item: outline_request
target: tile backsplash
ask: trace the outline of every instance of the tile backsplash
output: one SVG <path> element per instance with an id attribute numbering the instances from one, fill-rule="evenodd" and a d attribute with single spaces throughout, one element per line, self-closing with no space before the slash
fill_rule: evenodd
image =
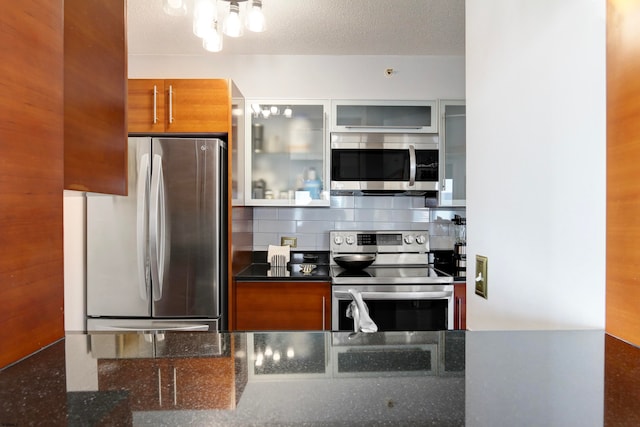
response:
<path id="1" fill-rule="evenodd" d="M 453 232 L 450 221 L 455 214 L 465 216 L 465 208 L 426 208 L 424 196 L 331 196 L 330 208 L 255 207 L 253 214 L 253 250 L 266 250 L 269 244 L 279 245 L 281 237 L 297 237 L 297 250 L 329 250 L 329 230 L 429 230 L 431 248 L 453 248 Z"/>

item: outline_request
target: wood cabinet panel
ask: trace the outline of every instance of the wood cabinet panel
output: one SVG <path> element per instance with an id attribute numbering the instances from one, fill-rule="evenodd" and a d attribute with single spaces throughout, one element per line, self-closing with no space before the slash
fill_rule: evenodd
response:
<path id="1" fill-rule="evenodd" d="M 214 359 L 190 359 L 174 360 L 171 367 L 176 369 L 176 381 L 174 385 L 176 392 L 176 406 L 180 409 L 231 409 L 235 408 L 234 362 L 232 358 L 218 358 Z"/>
<path id="2" fill-rule="evenodd" d="M 63 245 L 62 222 L 63 158 L 63 23 L 62 1 L 39 0 L 26 2 L 6 2 L 0 15 L 0 48 L 2 55 L 0 66 L 0 178 L 0 222 L 2 255 L 0 259 L 0 298 L 2 305 L 0 312 L 0 368 L 19 360 L 64 336 L 63 309 Z"/>
<path id="3" fill-rule="evenodd" d="M 236 400 L 234 361 L 230 356 L 221 358 L 186 358 L 164 359 L 98 359 L 98 382 L 100 391 L 113 390 L 128 390 L 130 394 L 130 405 L 132 410 L 145 411 L 145 410 L 230 409 L 235 408 Z"/>
<path id="4" fill-rule="evenodd" d="M 230 132 L 231 117 L 230 113 L 231 97 L 231 92 L 227 81 L 220 79 L 181 79 L 165 81 L 165 91 L 169 104 L 166 109 L 168 116 L 166 131 L 171 132 Z"/>
<path id="5" fill-rule="evenodd" d="M 454 283 L 454 329 L 466 329 L 466 283 Z"/>
<path id="6" fill-rule="evenodd" d="M 163 405 L 163 395 L 166 402 L 170 395 L 169 385 L 167 381 L 162 382 L 162 372 L 166 365 L 163 361 L 149 360 L 142 359 L 138 360 L 133 359 L 121 360 L 102 359 L 98 361 L 98 385 L 100 391 L 125 389 L 130 392 L 130 405 L 132 410 L 153 410 L 166 409 Z"/>
<path id="7" fill-rule="evenodd" d="M 235 286 L 235 326 L 237 330 L 331 330 L 331 293 L 330 282 L 274 282 L 237 282 Z"/>
<path id="8" fill-rule="evenodd" d="M 640 169 L 637 165 L 640 154 L 640 72 L 640 3 L 614 0 L 609 0 L 607 14 L 607 207 L 606 328 L 607 332 L 624 340 L 640 346 L 640 312 L 637 307 L 640 300 L 640 276 L 637 269 L 640 263 Z"/>
<path id="9" fill-rule="evenodd" d="M 125 195 L 127 191 L 127 147 L 126 114 L 127 81 L 126 12 L 124 0 L 64 0 L 64 185 L 65 189 Z"/>
<path id="10" fill-rule="evenodd" d="M 231 88 L 229 82 L 224 79 L 174 79 L 170 80 L 148 79 L 133 79 L 129 81 L 128 98 L 129 120 L 128 133 L 231 133 Z M 154 116 L 154 86 L 157 91 L 155 98 L 156 111 Z M 158 123 L 153 123 L 156 116 Z"/>
<path id="11" fill-rule="evenodd" d="M 164 80 L 160 79 L 129 79 L 128 84 L 127 109 L 128 119 L 128 132 L 135 133 L 160 133 L 165 131 L 165 109 Z"/>

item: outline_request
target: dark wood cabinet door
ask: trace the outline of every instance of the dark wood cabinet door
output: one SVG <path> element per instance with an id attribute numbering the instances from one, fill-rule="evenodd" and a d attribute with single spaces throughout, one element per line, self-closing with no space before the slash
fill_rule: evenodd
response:
<path id="1" fill-rule="evenodd" d="M 169 371 L 170 379 L 175 379 L 172 385 L 174 402 L 176 409 L 186 410 L 215 409 L 235 409 L 234 360 L 230 357 L 223 358 L 203 358 L 173 359 L 170 363 Z"/>
<path id="2" fill-rule="evenodd" d="M 165 131 L 165 119 L 166 115 L 165 110 L 164 80 L 160 79 L 130 79 L 128 82 L 127 108 L 128 120 L 128 133 L 161 133 Z"/>
<path id="3" fill-rule="evenodd" d="M 466 283 L 454 283 L 454 329 L 466 329 Z"/>
<path id="4" fill-rule="evenodd" d="M 98 387 L 100 391 L 129 390 L 129 402 L 132 410 L 152 410 L 169 409 L 173 406 L 168 375 L 165 361 L 153 359 L 98 359 Z"/>
<path id="5" fill-rule="evenodd" d="M 100 391 L 125 390 L 129 392 L 129 403 L 132 410 L 147 411 L 151 410 L 220 409 L 233 409 L 236 403 L 235 394 L 235 381 L 234 360 L 229 356 L 219 358 L 179 358 L 157 359 L 99 359 L 98 364 L 98 385 Z"/>
<path id="6" fill-rule="evenodd" d="M 235 318 L 236 330 L 330 330 L 331 304 L 331 295 L 330 282 L 274 282 L 237 282 L 235 292 Z"/>
<path id="7" fill-rule="evenodd" d="M 231 114 L 230 110 L 231 100 L 231 90 L 227 80 L 221 79 L 178 79 L 176 80 L 165 80 L 164 86 L 165 96 L 165 107 L 166 123 L 165 128 L 167 132 L 186 132 L 193 133 L 230 132 Z"/>
<path id="8" fill-rule="evenodd" d="M 126 116 L 127 76 L 126 13 L 125 0 L 64 0 L 64 189 L 125 195 L 127 191 L 127 139 Z"/>
<path id="9" fill-rule="evenodd" d="M 63 210 L 62 201 L 63 179 L 63 28 L 62 0 L 40 0 L 3 2 L 0 17 L 0 49 L 2 56 L 0 68 L 0 245 L 2 252 L 0 259 L 0 298 L 2 305 L 0 316 L 0 368 L 18 360 L 59 339 L 64 336 L 63 247 Z"/>

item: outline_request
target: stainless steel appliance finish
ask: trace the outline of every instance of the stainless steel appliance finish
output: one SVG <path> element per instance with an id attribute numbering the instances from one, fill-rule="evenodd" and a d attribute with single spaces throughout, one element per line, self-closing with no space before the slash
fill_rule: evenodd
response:
<path id="1" fill-rule="evenodd" d="M 87 330 L 152 330 L 169 329 L 200 330 L 225 328 L 226 273 L 226 200 L 227 188 L 226 143 L 220 139 L 206 138 L 129 138 L 129 191 L 127 197 L 87 194 Z"/>
<path id="2" fill-rule="evenodd" d="M 353 291 L 358 292 L 368 307 L 370 317 L 381 331 L 392 330 L 430 330 L 453 329 L 453 295 L 454 289 L 452 276 L 440 271 L 429 264 L 429 254 L 428 233 L 419 231 L 330 231 L 332 291 L 332 330 L 337 331 L 357 329 L 351 320 L 347 318 L 346 310 L 353 299 Z M 343 254 L 357 254 L 360 253 L 376 253 L 376 260 L 371 266 L 359 271 L 344 269 L 335 262 L 334 257 Z"/>
<path id="3" fill-rule="evenodd" d="M 407 376 L 427 376 L 438 375 L 444 371 L 443 347 L 441 343 L 444 332 L 430 331 L 398 331 L 379 334 L 332 332 L 332 360 L 333 376 L 337 378 Z"/>
<path id="4" fill-rule="evenodd" d="M 416 192 L 437 191 L 439 187 L 439 145 L 437 136 L 428 134 L 361 133 L 331 133 L 331 190 L 361 191 L 366 192 L 405 191 Z"/>

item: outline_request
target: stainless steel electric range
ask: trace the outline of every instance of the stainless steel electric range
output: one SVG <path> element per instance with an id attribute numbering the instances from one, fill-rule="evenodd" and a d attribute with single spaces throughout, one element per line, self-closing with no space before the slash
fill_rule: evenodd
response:
<path id="1" fill-rule="evenodd" d="M 368 331 L 362 317 L 375 323 L 374 331 L 413 331 L 453 329 L 454 286 L 452 276 L 436 269 L 429 262 L 429 237 L 426 231 L 330 231 L 330 266 L 332 281 L 332 330 L 337 331 Z M 344 255 L 372 255 L 376 258 L 370 266 L 361 269 L 340 267 L 335 258 Z"/>

